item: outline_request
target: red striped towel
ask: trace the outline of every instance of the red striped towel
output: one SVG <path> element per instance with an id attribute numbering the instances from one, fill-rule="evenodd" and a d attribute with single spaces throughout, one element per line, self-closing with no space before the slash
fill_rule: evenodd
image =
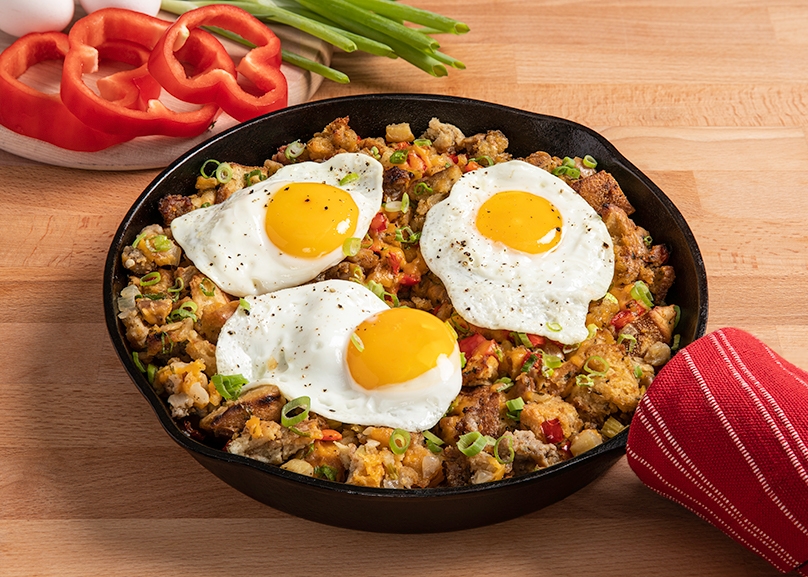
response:
<path id="1" fill-rule="evenodd" d="M 783 572 L 794 571 L 808 577 L 808 374 L 783 359 L 756 338 L 738 329 L 722 329 L 702 337 L 676 354 L 662 370 L 640 403 L 630 428 L 627 449 L 628 464 L 647 486 L 699 515 Z"/>

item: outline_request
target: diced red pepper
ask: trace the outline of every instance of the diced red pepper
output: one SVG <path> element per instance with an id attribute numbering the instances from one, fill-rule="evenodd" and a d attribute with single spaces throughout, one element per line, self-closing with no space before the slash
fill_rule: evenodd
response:
<path id="1" fill-rule="evenodd" d="M 412 286 L 417 284 L 421 281 L 420 276 L 411 274 L 404 273 L 399 280 L 399 284 L 403 286 Z"/>
<path id="2" fill-rule="evenodd" d="M 465 354 L 466 360 L 474 356 L 486 356 L 496 354 L 495 341 L 486 339 L 484 336 L 478 333 L 477 333 L 459 340 L 458 345 L 461 353 Z"/>
<path id="3" fill-rule="evenodd" d="M 646 313 L 648 310 L 640 301 L 632 300 L 627 304 L 627 308 L 615 314 L 610 323 L 618 330 L 633 322 Z"/>
<path id="4" fill-rule="evenodd" d="M 338 441 L 342 439 L 342 434 L 334 429 L 324 429 L 320 432 L 322 432 L 323 436 L 320 440 L 325 441 Z"/>
<path id="5" fill-rule="evenodd" d="M 117 8 L 107 8 L 95 12 L 77 21 L 69 32 L 70 48 L 65 57 L 60 93 L 65 106 L 82 121 L 106 132 L 131 137 L 155 134 L 187 137 L 199 135 L 209 127 L 219 110 L 216 104 L 208 104 L 199 109 L 187 112 L 174 112 L 157 100 L 161 87 L 149 73 L 147 66 L 148 56 L 171 23 L 138 12 Z M 201 70 L 216 66 L 225 59 L 232 62 L 221 44 L 205 31 L 193 31 L 187 43 L 186 57 Z M 99 80 L 100 97 L 84 82 L 84 75 L 96 71 L 101 57 L 135 66 L 134 70 L 124 71 Z"/>
<path id="6" fill-rule="evenodd" d="M 266 25 L 244 10 L 232 5 L 212 4 L 186 12 L 165 32 L 153 50 L 149 63 L 149 71 L 169 93 L 182 100 L 199 104 L 215 102 L 232 117 L 240 121 L 245 121 L 263 114 L 285 107 L 288 101 L 287 81 L 281 70 L 281 42 Z M 232 63 L 188 75 L 177 53 L 192 33 L 202 26 L 213 26 L 234 32 L 255 46 L 240 61 L 234 72 Z M 239 83 L 240 77 L 252 84 L 248 92 Z"/>
<path id="7" fill-rule="evenodd" d="M 386 230 L 389 222 L 386 216 L 383 212 L 378 212 L 373 218 L 370 225 L 370 229 L 377 233 Z"/>
<path id="8" fill-rule="evenodd" d="M 397 274 L 400 272 L 402 263 L 400 255 L 392 250 L 387 250 L 387 258 L 391 268 L 393 274 Z"/>
<path id="9" fill-rule="evenodd" d="M 536 347 L 537 346 L 541 346 L 545 344 L 547 340 L 545 337 L 533 334 L 527 333 L 527 337 L 530 342 L 532 346 Z"/>
<path id="10" fill-rule="evenodd" d="M 477 333 L 459 340 L 458 345 L 461 353 L 465 354 L 467 359 L 471 357 L 475 349 L 486 340 L 481 334 Z"/>
<path id="11" fill-rule="evenodd" d="M 457 164 L 458 162 L 458 156 L 455 154 L 449 154 L 448 156 L 454 164 Z"/>
<path id="12" fill-rule="evenodd" d="M 472 160 L 467 163 L 464 168 L 463 171 L 467 173 L 468 172 L 481 168 L 481 165 L 475 161 Z"/>
<path id="13" fill-rule="evenodd" d="M 29 68 L 40 62 L 51 60 L 64 60 L 69 48 L 68 35 L 58 32 L 27 34 L 16 40 L 0 54 L 0 124 L 19 134 L 41 140 L 69 150 L 89 152 L 101 150 L 130 139 L 123 136 L 105 133 L 88 126 L 69 111 L 58 94 L 40 92 L 18 80 Z"/>
<path id="14" fill-rule="evenodd" d="M 542 422 L 541 427 L 547 442 L 553 444 L 562 442 L 565 438 L 562 426 L 561 425 L 559 419 L 554 419 Z"/>
<path id="15" fill-rule="evenodd" d="M 628 324 L 634 321 L 636 317 L 634 312 L 630 310 L 626 309 L 618 312 L 611 318 L 611 323 L 615 328 L 619 330 L 623 328 Z"/>

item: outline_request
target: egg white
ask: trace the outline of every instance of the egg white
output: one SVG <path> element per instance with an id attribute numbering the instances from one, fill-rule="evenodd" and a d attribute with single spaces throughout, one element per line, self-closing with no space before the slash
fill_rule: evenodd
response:
<path id="1" fill-rule="evenodd" d="M 347 191 L 360 209 L 354 237 L 362 238 L 367 232 L 371 221 L 381 207 L 383 166 L 371 156 L 355 153 L 341 153 L 322 163 L 303 162 L 283 167 L 266 180 L 236 192 L 220 204 L 194 210 L 172 221 L 171 230 L 175 239 L 198 269 L 226 292 L 239 297 L 261 294 L 301 284 L 312 279 L 324 270 L 340 262 L 344 257 L 341 246 L 320 258 L 306 259 L 289 255 L 272 243 L 265 230 L 265 216 L 270 197 L 289 183 L 304 182 L 325 183 Z M 359 178 L 341 186 L 339 180 L 351 173 L 356 173 Z"/>
<path id="2" fill-rule="evenodd" d="M 466 173 L 453 187 L 449 197 L 431 208 L 427 214 L 420 241 L 422 254 L 428 266 L 443 282 L 456 311 L 469 322 L 490 329 L 500 329 L 537 334 L 565 344 L 572 344 L 584 341 L 588 334 L 585 322 L 589 302 L 604 296 L 613 278 L 614 256 L 611 238 L 602 220 L 592 207 L 562 180 L 542 169 L 522 161 L 511 161 Z M 546 198 L 557 208 L 563 220 L 561 241 L 548 252 L 529 254 L 488 239 L 480 233 L 475 224 L 477 213 L 484 202 L 497 193 L 512 190 L 528 192 Z"/>
<path id="3" fill-rule="evenodd" d="M 220 374 L 242 374 L 249 382 L 245 389 L 264 384 L 275 384 L 287 400 L 307 395 L 311 400 L 311 410 L 325 417 L 346 423 L 400 428 L 415 432 L 431 428 L 440 420 L 462 386 L 459 350 L 455 347 L 453 354 L 439 358 L 438 365 L 411 381 L 368 391 L 353 381 L 345 359 L 350 337 L 363 320 L 390 307 L 364 286 L 349 281 L 330 280 L 246 298 L 250 305 L 249 312 L 240 309 L 225 324 L 221 331 L 216 351 L 217 368 Z M 391 362 L 408 362 L 390 351 Z"/>

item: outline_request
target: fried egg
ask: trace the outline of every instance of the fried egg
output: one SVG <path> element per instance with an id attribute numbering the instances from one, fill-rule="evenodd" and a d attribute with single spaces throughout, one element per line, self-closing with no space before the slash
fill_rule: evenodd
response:
<path id="1" fill-rule="evenodd" d="M 250 310 L 240 309 L 223 326 L 216 349 L 217 368 L 220 374 L 240 374 L 250 382 L 244 389 L 263 384 L 275 384 L 287 399 L 309 396 L 311 410 L 327 418 L 351 424 L 384 426 L 416 432 L 430 428 L 438 422 L 460 390 L 462 383 L 459 349 L 452 331 L 438 318 L 426 312 L 408 308 L 391 308 L 361 284 L 342 280 L 329 280 L 246 298 Z"/>
<path id="2" fill-rule="evenodd" d="M 562 180 L 542 169 L 522 161 L 511 161 L 466 173 L 453 187 L 449 197 L 433 207 L 427 214 L 420 241 L 422 254 L 428 266 L 443 282 L 456 311 L 467 321 L 481 327 L 537 334 L 564 344 L 573 344 L 585 340 L 588 334 L 585 321 L 590 301 L 604 296 L 613 278 L 614 258 L 611 238 L 605 225 L 592 207 Z"/>
<path id="3" fill-rule="evenodd" d="M 171 221 L 172 235 L 198 269 L 226 292 L 239 297 L 266 293 L 306 282 L 344 258 L 343 247 L 347 239 L 364 237 L 374 216 L 381 207 L 383 166 L 371 156 L 343 152 L 322 163 L 304 162 L 283 167 L 267 180 L 235 192 L 222 203 L 192 211 Z"/>

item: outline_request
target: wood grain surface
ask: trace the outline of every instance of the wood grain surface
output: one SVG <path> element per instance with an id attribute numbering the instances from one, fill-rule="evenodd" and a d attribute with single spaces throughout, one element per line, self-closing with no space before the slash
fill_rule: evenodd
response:
<path id="1" fill-rule="evenodd" d="M 0 390 L 0 576 L 361 575 L 712 576 L 772 576 L 778 572 L 697 517 L 646 489 L 622 460 L 602 478 L 556 505 L 501 525 L 441 535 L 381 535 L 332 528 L 301 520 L 254 502 L 213 477 L 170 440 L 119 364 L 106 335 L 101 300 L 102 264 L 113 234 L 124 213 L 158 171 L 98 172 L 50 167 L 0 151 Z M 710 329 L 733 325 L 750 331 L 797 365 L 808 368 L 808 309 L 800 301 L 808 290 L 808 5 L 802 0 L 623 0 L 589 1 L 409 0 L 466 21 L 473 31 L 461 37 L 441 37 L 443 50 L 467 63 L 467 70 L 451 70 L 447 78 L 432 78 L 400 61 L 336 52 L 332 63 L 352 77 L 348 86 L 324 82 L 315 99 L 372 92 L 426 92 L 472 97 L 575 120 L 600 131 L 670 196 L 689 222 L 700 245 L 709 275 Z"/>

